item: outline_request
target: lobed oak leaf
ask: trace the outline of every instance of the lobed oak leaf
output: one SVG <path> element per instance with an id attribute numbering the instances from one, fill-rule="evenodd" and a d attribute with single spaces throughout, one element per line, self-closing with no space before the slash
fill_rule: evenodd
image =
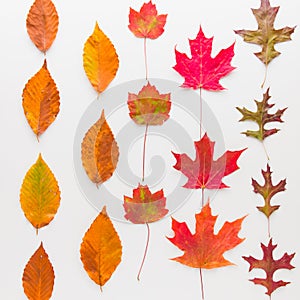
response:
<path id="1" fill-rule="evenodd" d="M 128 93 L 128 106 L 132 120 L 139 125 L 162 125 L 169 117 L 169 113 L 171 108 L 170 93 L 164 94 L 160 94 L 158 90 L 148 82 L 139 92 L 138 94 Z"/>
<path id="2" fill-rule="evenodd" d="M 83 264 L 84 268 L 91 279 L 102 288 L 112 275 L 121 261 L 122 251 L 122 246 L 118 235 L 104 207 L 85 234 L 80 248 L 81 260 Z"/>
<path id="3" fill-rule="evenodd" d="M 280 287 L 285 286 L 291 282 L 286 282 L 281 280 L 279 281 L 274 281 L 274 273 L 278 270 L 282 269 L 286 269 L 290 270 L 294 268 L 291 264 L 291 261 L 295 255 L 295 253 L 289 255 L 289 254 L 285 253 L 280 259 L 276 260 L 273 257 L 273 252 L 277 245 L 272 245 L 272 240 L 271 238 L 267 247 L 261 243 L 261 247 L 263 251 L 263 259 L 259 260 L 251 256 L 247 257 L 243 256 L 243 257 L 250 265 L 249 272 L 255 268 L 262 269 L 266 274 L 266 278 L 256 278 L 249 280 L 257 284 L 264 286 L 267 290 L 266 294 L 270 296 L 274 291 Z"/>
<path id="4" fill-rule="evenodd" d="M 200 140 L 201 141 L 194 142 L 196 153 L 196 158 L 193 160 L 185 154 L 177 154 L 172 152 L 176 160 L 175 169 L 181 171 L 188 179 L 187 183 L 183 186 L 186 188 L 195 189 L 219 189 L 225 188 L 229 187 L 222 182 L 223 177 L 228 175 L 240 168 L 237 165 L 237 160 L 245 149 L 236 151 L 227 151 L 220 157 L 216 160 L 213 159 L 215 142 L 212 142 L 206 133 Z"/>
<path id="5" fill-rule="evenodd" d="M 123 205 L 126 213 L 125 218 L 133 223 L 138 224 L 148 223 L 157 221 L 164 217 L 168 213 L 168 209 L 165 208 L 166 204 L 166 199 L 164 193 L 162 189 L 152 194 L 147 185 L 143 185 L 139 184 L 137 188 L 133 190 L 133 197 L 131 198 L 124 195 L 124 203 Z"/>
<path id="6" fill-rule="evenodd" d="M 221 78 L 229 74 L 235 68 L 231 66 L 231 61 L 234 55 L 234 43 L 229 47 L 220 51 L 214 58 L 211 57 L 213 37 L 211 38 L 206 38 L 201 27 L 196 38 L 193 40 L 189 40 L 189 43 L 191 51 L 191 59 L 184 53 L 179 52 L 175 48 L 176 61 L 176 65 L 173 67 L 185 80 L 181 87 L 195 89 L 202 88 L 206 90 L 217 91 L 225 89 L 219 82 Z"/>
<path id="7" fill-rule="evenodd" d="M 149 1 L 148 3 L 144 3 L 141 8 L 139 12 L 134 10 L 135 9 L 130 8 L 129 19 L 129 23 L 128 27 L 135 36 L 139 38 L 146 38 L 155 39 L 159 37 L 164 31 L 164 27 L 166 23 L 167 14 L 162 15 L 158 15 L 157 8 L 156 10 L 156 5 Z"/>
<path id="8" fill-rule="evenodd" d="M 217 217 L 212 215 L 209 202 L 202 208 L 201 212 L 195 215 L 196 219 L 196 229 L 194 234 L 191 233 L 185 222 L 181 223 L 172 218 L 172 228 L 175 234 L 173 238 L 168 238 L 174 245 L 184 252 L 183 256 L 171 259 L 190 267 L 197 268 L 211 269 L 230 265 L 234 264 L 227 260 L 223 256 L 224 253 L 240 244 L 244 239 L 239 238 L 238 234 L 241 228 L 241 224 L 245 217 L 236 220 L 232 222 L 226 222 L 216 235 L 214 232 L 214 228 Z"/>
<path id="9" fill-rule="evenodd" d="M 269 87 L 263 95 L 262 101 L 255 101 L 257 108 L 256 112 L 251 111 L 244 107 L 242 108 L 237 107 L 237 110 L 244 116 L 238 121 L 252 121 L 258 123 L 259 129 L 255 131 L 251 130 L 247 130 L 246 132 L 241 132 L 247 136 L 253 137 L 261 141 L 262 141 L 267 137 L 276 133 L 280 130 L 276 128 L 268 129 L 265 128 L 265 125 L 269 123 L 278 122 L 282 123 L 283 121 L 281 118 L 283 114 L 287 108 L 282 109 L 278 109 L 274 114 L 269 113 L 269 110 L 276 104 L 269 104 L 268 102 L 271 97 L 269 94 Z"/>

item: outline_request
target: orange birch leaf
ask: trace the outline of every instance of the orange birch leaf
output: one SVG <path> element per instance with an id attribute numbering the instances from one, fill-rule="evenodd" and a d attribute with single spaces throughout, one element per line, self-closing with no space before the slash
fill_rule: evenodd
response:
<path id="1" fill-rule="evenodd" d="M 99 93 L 103 92 L 114 78 L 117 72 L 119 65 L 119 59 L 113 44 L 110 40 L 102 31 L 99 27 L 97 21 L 93 33 L 87 40 L 84 46 L 83 60 L 83 64 L 85 72 L 90 82 L 96 91 Z"/>
<path id="2" fill-rule="evenodd" d="M 36 0 L 31 7 L 26 20 L 27 31 L 32 41 L 39 50 L 45 53 L 51 46 L 56 37 L 58 29 L 59 20 L 57 12 L 55 6 L 51 0 Z"/>
<path id="3" fill-rule="evenodd" d="M 20 192 L 20 200 L 21 206 L 26 218 L 37 230 L 49 224 L 54 217 L 60 204 L 60 192 L 58 183 L 52 172 L 40 154 L 35 164 L 27 172 L 23 181 Z"/>
<path id="4" fill-rule="evenodd" d="M 108 180 L 113 174 L 116 168 L 119 156 L 119 151 L 118 146 L 111 129 L 108 124 L 105 118 L 104 111 L 103 110 L 100 118 L 87 132 L 82 142 L 81 149 L 81 154 L 82 164 L 90 180 L 98 186 L 100 184 Z"/>
<path id="5" fill-rule="evenodd" d="M 49 71 L 47 67 L 46 59 L 41 69 L 28 81 L 24 88 L 22 97 L 23 99 L 22 103 L 24 111 L 25 116 L 31 128 L 38 138 L 41 134 L 45 132 L 48 127 L 53 123 L 56 117 L 59 112 L 60 102 L 60 97 L 55 83 L 51 76 Z"/>
<path id="6" fill-rule="evenodd" d="M 25 267 L 22 280 L 23 284 L 24 292 L 29 300 L 46 300 L 50 299 L 52 294 L 54 283 L 54 279 L 55 277 L 52 265 L 43 247 L 42 242 L 40 246 L 32 256 Z"/>
<path id="7" fill-rule="evenodd" d="M 102 288 L 110 278 L 121 261 L 122 251 L 122 247 L 120 239 L 109 217 L 108 216 L 104 207 L 102 211 L 93 222 L 88 230 L 84 235 L 80 250 L 81 256 L 81 260 L 86 271 L 91 279 Z"/>

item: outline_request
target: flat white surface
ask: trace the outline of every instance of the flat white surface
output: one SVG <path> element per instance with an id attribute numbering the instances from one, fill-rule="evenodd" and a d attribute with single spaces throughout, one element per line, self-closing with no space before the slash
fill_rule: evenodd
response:
<path id="1" fill-rule="evenodd" d="M 0 172 L 1 178 L 0 199 L 1 203 L 0 234 L 1 238 L 0 273 L 0 299 L 26 299 L 21 284 L 22 273 L 25 265 L 42 240 L 53 264 L 56 276 L 53 299 L 137 299 L 200 299 L 199 271 L 179 264 L 168 259 L 180 255 L 180 251 L 164 238 L 172 235 L 170 217 L 151 225 L 151 239 L 148 257 L 142 275 L 141 283 L 136 281 L 136 274 L 143 254 L 146 231 L 146 227 L 114 222 L 123 244 L 123 260 L 100 296 L 99 288 L 88 278 L 81 264 L 79 250 L 82 237 L 98 213 L 86 200 L 79 190 L 74 174 L 73 163 L 73 140 L 79 119 L 96 95 L 85 76 L 82 65 L 82 51 L 84 42 L 92 32 L 96 20 L 115 45 L 120 59 L 120 69 L 111 87 L 127 81 L 144 77 L 142 40 L 134 37 L 127 27 L 129 6 L 139 9 L 143 1 L 95 1 L 54 1 L 60 17 L 59 33 L 47 56 L 49 69 L 59 88 L 61 99 L 61 112 L 38 144 L 24 116 L 21 101 L 22 90 L 26 82 L 42 66 L 43 56 L 31 42 L 26 32 L 25 21 L 32 1 L 11 1 L 2 3 L 0 12 L 1 52 L 1 98 L 0 121 L 1 139 Z M 155 0 L 159 13 L 169 13 L 164 33 L 158 40 L 148 42 L 149 66 L 150 76 L 175 81 L 181 84 L 182 78 L 171 68 L 175 65 L 174 46 L 180 51 L 188 52 L 188 38 L 195 38 L 201 23 L 206 36 L 214 35 L 213 54 L 236 41 L 233 65 L 238 68 L 222 81 L 227 90 L 219 93 L 204 92 L 204 98 L 221 124 L 223 136 L 228 150 L 249 147 L 239 162 L 241 169 L 224 180 L 232 188 L 218 192 L 212 205 L 213 213 L 221 215 L 217 223 L 218 229 L 225 220 L 232 220 L 247 214 L 240 236 L 247 237 L 244 243 L 225 255 L 238 266 L 204 271 L 206 299 L 225 299 L 238 300 L 267 299 L 264 288 L 247 281 L 255 276 L 264 276 L 261 271 L 248 272 L 248 265 L 240 256 L 251 255 L 261 257 L 260 242 L 267 243 L 266 218 L 254 208 L 262 203 L 262 198 L 252 192 L 251 176 L 262 182 L 260 170 L 266 168 L 266 158 L 260 143 L 239 133 L 249 128 L 253 124 L 236 122 L 241 117 L 235 106 L 244 106 L 254 109 L 254 99 L 262 100 L 261 84 L 265 67 L 252 53 L 258 50 L 257 46 L 244 43 L 241 38 L 234 34 L 233 29 L 256 29 L 256 22 L 249 8 L 259 6 L 259 1 L 217 0 L 204 1 L 188 0 L 183 1 Z M 271 102 L 276 103 L 276 108 L 289 107 L 284 116 L 285 123 L 279 126 L 283 130 L 265 141 L 271 158 L 274 182 L 287 177 L 287 191 L 274 197 L 274 201 L 282 206 L 271 218 L 273 238 L 278 247 L 275 252 L 275 257 L 280 258 L 284 252 L 299 252 L 299 171 L 300 165 L 298 157 L 299 143 L 299 60 L 300 40 L 297 28 L 292 42 L 280 44 L 276 48 L 283 53 L 270 64 L 266 87 L 270 86 Z M 34 230 L 25 218 L 19 204 L 19 191 L 25 173 L 35 161 L 40 151 L 58 179 L 62 195 L 61 205 L 54 221 L 36 236 Z M 274 276 L 279 280 L 292 281 L 290 285 L 274 292 L 272 300 L 286 299 L 298 300 L 300 292 L 300 264 L 298 254 L 292 262 L 296 269 L 290 271 L 280 271 Z M 272 5 L 282 5 L 275 24 L 276 28 L 298 25 L 300 6 L 299 1 L 272 1 Z M 174 216 L 177 220 L 186 221 L 193 228 L 195 212 L 199 210 L 200 192 L 196 191 L 191 198 Z M 198 132 L 190 122 L 186 126 L 194 140 L 198 140 Z M 133 155 L 129 164 L 137 164 Z"/>

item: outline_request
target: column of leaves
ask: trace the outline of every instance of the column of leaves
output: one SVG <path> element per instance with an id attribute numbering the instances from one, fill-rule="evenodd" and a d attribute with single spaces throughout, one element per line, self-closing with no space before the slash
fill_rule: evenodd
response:
<path id="1" fill-rule="evenodd" d="M 263 257 L 261 260 L 251 257 L 243 257 L 250 265 L 249 271 L 255 268 L 263 269 L 266 274 L 266 278 L 255 278 L 250 280 L 256 284 L 261 285 L 267 289 L 266 293 L 270 299 L 275 290 L 290 283 L 280 280 L 275 282 L 274 273 L 280 269 L 286 269 L 290 270 L 294 268 L 290 263 L 296 253 L 290 254 L 285 253 L 280 259 L 274 259 L 273 252 L 277 245 L 273 244 L 270 226 L 270 218 L 273 213 L 278 210 L 280 206 L 271 204 L 272 199 L 277 193 L 285 191 L 286 179 L 281 180 L 276 184 L 273 183 L 269 156 L 263 143 L 266 138 L 278 132 L 279 128 L 265 128 L 266 124 L 277 122 L 283 123 L 282 116 L 287 108 L 279 109 L 274 113 L 269 112 L 275 104 L 269 104 L 270 95 L 269 92 L 269 87 L 263 95 L 262 101 L 255 100 L 256 107 L 256 111 L 252 111 L 246 108 L 237 108 L 242 115 L 241 121 L 252 121 L 258 124 L 258 130 L 248 130 L 242 133 L 247 136 L 252 137 L 262 142 L 268 161 L 266 169 L 261 171 L 264 179 L 264 185 L 259 184 L 255 179 L 252 179 L 252 184 L 255 193 L 260 194 L 264 200 L 264 205 L 256 208 L 265 215 L 268 221 L 268 235 L 269 241 L 268 245 L 260 244 L 263 252 Z M 265 66 L 265 76 L 261 88 L 263 88 L 267 78 L 267 72 L 269 64 L 273 59 L 280 55 L 280 52 L 275 49 L 275 44 L 287 41 L 291 39 L 291 35 L 294 31 L 295 27 L 286 27 L 279 29 L 274 29 L 274 23 L 279 7 L 271 7 L 269 0 L 261 0 L 260 8 L 252 10 L 258 24 L 258 30 L 236 30 L 235 32 L 244 38 L 245 42 L 256 44 L 262 47 L 261 52 L 254 53 Z"/>
<path id="2" fill-rule="evenodd" d="M 59 93 L 55 83 L 47 67 L 46 54 L 55 39 L 58 29 L 59 18 L 54 4 L 49 0 L 36 0 L 31 7 L 27 16 L 26 25 L 28 34 L 30 38 L 35 45 L 45 56 L 43 64 L 39 71 L 26 83 L 22 96 L 22 103 L 25 116 L 38 141 L 40 137 L 54 121 L 59 112 L 60 100 Z M 57 180 L 52 172 L 40 154 L 37 160 L 27 172 L 23 181 L 20 192 L 20 202 L 26 218 L 35 227 L 37 234 L 39 229 L 49 224 L 54 217 L 60 204 L 60 192 Z M 42 299 L 46 300 L 51 298 L 54 284 L 54 273 L 52 265 L 44 248 L 42 241 L 40 246 L 32 256 L 25 267 L 22 280 L 24 291 L 28 299 L 35 300 Z"/>

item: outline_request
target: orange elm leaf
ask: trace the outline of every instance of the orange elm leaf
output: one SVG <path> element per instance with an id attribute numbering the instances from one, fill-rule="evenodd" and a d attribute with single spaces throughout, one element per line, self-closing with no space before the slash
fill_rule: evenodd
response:
<path id="1" fill-rule="evenodd" d="M 206 90 L 217 91 L 225 89 L 219 82 L 221 78 L 229 74 L 235 68 L 231 66 L 231 61 L 234 55 L 234 43 L 229 47 L 220 51 L 214 58 L 211 57 L 213 37 L 211 38 L 206 38 L 201 27 L 196 38 L 193 40 L 189 40 L 189 42 L 191 53 L 191 59 L 184 53 L 179 52 L 175 48 L 176 61 L 176 65 L 173 67 L 185 80 L 181 87 L 197 89 L 202 88 Z"/>
<path id="2" fill-rule="evenodd" d="M 266 278 L 256 278 L 249 280 L 257 284 L 264 286 L 267 290 L 266 294 L 270 296 L 274 291 L 280 287 L 285 286 L 291 282 L 286 282 L 281 280 L 279 281 L 274 281 L 274 273 L 278 270 L 282 269 L 286 269 L 290 270 L 294 268 L 291 264 L 291 261 L 295 255 L 295 253 L 289 255 L 289 254 L 285 253 L 280 259 L 276 260 L 273 257 L 273 252 L 277 245 L 272 245 L 272 239 L 270 239 L 268 246 L 261 244 L 261 247 L 263 251 L 263 259 L 259 260 L 251 256 L 247 257 L 243 256 L 243 257 L 250 265 L 249 272 L 255 268 L 262 269 L 266 274 Z"/>
<path id="3" fill-rule="evenodd" d="M 166 94 L 160 94 L 158 90 L 148 82 L 148 84 L 141 89 L 138 94 L 128 93 L 128 106 L 132 120 L 139 125 L 162 125 L 169 117 L 169 113 L 171 108 L 170 93 Z"/>
<path id="4" fill-rule="evenodd" d="M 113 174 L 116 168 L 119 156 L 119 151 L 117 143 L 111 130 L 105 118 L 104 111 L 103 109 L 101 116 L 97 122 L 87 131 L 81 145 L 81 154 L 82 164 L 90 180 L 98 186 L 100 184 L 108 180 Z"/>
<path id="5" fill-rule="evenodd" d="M 213 160 L 215 142 L 212 142 L 206 134 L 199 140 L 201 141 L 194 142 L 196 153 L 196 158 L 193 160 L 185 154 L 180 154 L 172 153 L 176 159 L 175 169 L 181 171 L 188 179 L 187 183 L 183 186 L 186 188 L 195 189 L 219 189 L 225 188 L 229 187 L 222 182 L 222 178 L 232 173 L 238 169 L 237 162 L 238 158 L 245 149 L 236 151 L 227 151 L 220 157 L 216 160 Z"/>
<path id="6" fill-rule="evenodd" d="M 165 216 L 168 212 L 168 209 L 165 208 L 166 204 L 166 199 L 164 193 L 162 189 L 152 194 L 147 185 L 143 185 L 139 184 L 137 188 L 133 190 L 133 198 L 128 197 L 124 195 L 124 203 L 123 205 L 126 213 L 125 218 L 133 223 L 140 224 L 154 222 L 159 220 Z"/>
<path id="7" fill-rule="evenodd" d="M 59 18 L 55 6 L 51 0 L 35 0 L 29 11 L 26 22 L 27 31 L 32 41 L 39 50 L 45 53 L 51 46 L 56 36 L 58 29 Z"/>
<path id="8" fill-rule="evenodd" d="M 103 92 L 115 77 L 119 66 L 119 60 L 114 46 L 110 40 L 103 32 L 99 27 L 97 22 L 96 22 L 94 30 L 91 36 L 87 40 L 84 45 L 83 56 L 83 64 L 85 72 L 90 82 L 95 90 L 99 93 Z"/>
<path id="9" fill-rule="evenodd" d="M 239 238 L 238 235 L 244 217 L 231 222 L 226 222 L 216 235 L 214 233 L 214 228 L 217 217 L 212 215 L 209 202 L 202 208 L 201 212 L 195 215 L 196 219 L 196 227 L 195 234 L 191 233 L 185 222 L 181 223 L 172 218 L 172 228 L 175 234 L 173 238 L 168 238 L 174 245 L 184 252 L 183 256 L 171 259 L 190 267 L 197 268 L 211 269 L 230 265 L 234 264 L 227 260 L 223 256 L 224 253 L 240 244 L 244 239 Z"/>
<path id="10" fill-rule="evenodd" d="M 25 216 L 28 220 L 37 230 L 49 224 L 53 219 L 57 211 L 60 204 L 60 192 L 57 180 L 48 166 L 45 162 L 40 154 L 35 164 L 31 166 L 31 167 L 26 174 L 21 187 L 20 194 L 20 203 Z"/>
<path id="11" fill-rule="evenodd" d="M 51 297 L 53 289 L 55 276 L 52 265 L 49 259 L 47 254 L 44 249 L 42 242 L 40 246 L 32 256 L 25 267 L 22 279 L 23 284 L 24 292 L 29 300 L 49 300 Z"/>
<path id="12" fill-rule="evenodd" d="M 46 60 L 45 59 L 42 67 L 27 83 L 23 91 L 22 98 L 23 98 L 22 103 L 25 116 L 30 126 L 35 134 L 36 134 L 37 138 L 46 131 L 46 130 L 54 121 L 56 117 L 59 112 L 60 102 L 60 97 L 55 83 L 50 74 L 48 69 Z"/>
<path id="13" fill-rule="evenodd" d="M 139 12 L 135 11 L 134 9 L 130 8 L 129 19 L 129 25 L 128 27 L 135 36 L 139 38 L 146 38 L 155 39 L 159 37 L 164 32 L 164 28 L 166 21 L 167 15 L 158 15 L 155 3 L 153 5 L 151 1 L 147 3 L 144 3 Z"/>
<path id="14" fill-rule="evenodd" d="M 80 248 L 81 260 L 86 271 L 89 276 L 96 284 L 100 285 L 100 289 L 110 279 L 113 273 L 121 261 L 122 251 L 122 246 L 118 235 L 107 213 L 104 207 L 85 234 Z"/>

